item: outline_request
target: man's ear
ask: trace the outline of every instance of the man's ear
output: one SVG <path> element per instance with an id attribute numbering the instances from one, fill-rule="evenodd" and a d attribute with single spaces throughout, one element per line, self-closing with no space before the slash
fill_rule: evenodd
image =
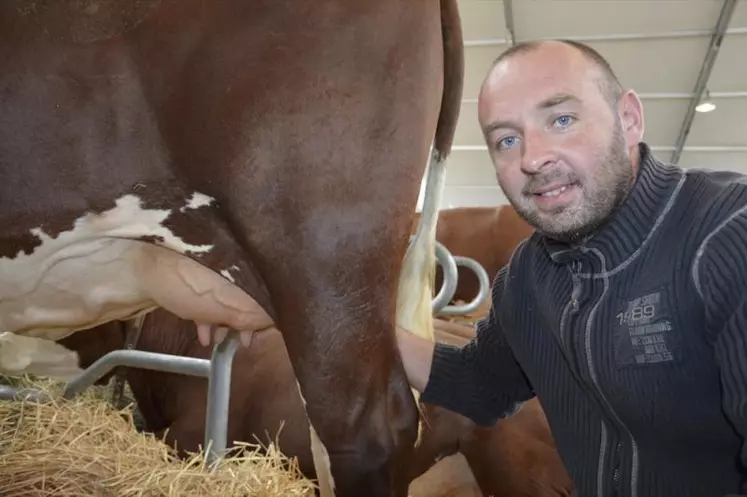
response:
<path id="1" fill-rule="evenodd" d="M 628 90 L 624 92 L 619 100 L 618 110 L 623 132 L 628 149 L 636 148 L 643 139 L 644 127 L 643 105 L 638 95 L 632 90 Z"/>

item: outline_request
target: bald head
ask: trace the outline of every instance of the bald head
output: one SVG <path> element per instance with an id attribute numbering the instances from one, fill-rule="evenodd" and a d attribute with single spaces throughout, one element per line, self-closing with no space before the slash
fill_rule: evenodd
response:
<path id="1" fill-rule="evenodd" d="M 605 99 L 613 106 L 617 103 L 624 90 L 616 75 L 606 59 L 593 48 L 585 44 L 569 40 L 555 40 L 529 41 L 517 44 L 509 48 L 496 58 L 491 67 L 491 72 L 503 62 L 509 59 L 540 50 L 546 51 L 559 58 L 580 56 L 597 71 L 593 73 L 597 77 L 596 82 Z"/>

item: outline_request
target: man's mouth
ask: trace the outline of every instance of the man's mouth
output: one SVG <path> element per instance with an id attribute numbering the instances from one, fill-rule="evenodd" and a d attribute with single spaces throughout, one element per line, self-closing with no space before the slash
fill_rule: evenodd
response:
<path id="1" fill-rule="evenodd" d="M 543 197 L 556 197 L 564 193 L 571 188 L 575 186 L 575 183 L 561 184 L 556 183 L 549 185 L 543 187 L 532 190 L 530 194 Z"/>
<path id="2" fill-rule="evenodd" d="M 558 187 L 548 191 L 540 192 L 534 194 L 544 197 L 554 197 L 558 196 L 568 190 L 572 185 L 565 185 Z"/>

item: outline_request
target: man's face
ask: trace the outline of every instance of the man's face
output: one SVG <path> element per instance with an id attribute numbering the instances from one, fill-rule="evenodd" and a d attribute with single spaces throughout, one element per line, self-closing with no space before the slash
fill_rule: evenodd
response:
<path id="1" fill-rule="evenodd" d="M 634 173 L 630 153 L 637 145 L 642 131 L 642 116 L 627 118 L 625 130 L 620 118 L 631 105 L 624 99 L 637 98 L 626 93 L 619 105 L 612 105 L 601 90 L 602 72 L 574 48 L 560 44 L 547 44 L 527 53 L 517 54 L 502 62 L 490 73 L 479 98 L 479 118 L 497 174 L 498 182 L 516 211 L 540 232 L 559 240 L 575 241 L 594 231 L 624 199 L 632 183 Z M 634 101 L 633 115 L 637 111 Z"/>

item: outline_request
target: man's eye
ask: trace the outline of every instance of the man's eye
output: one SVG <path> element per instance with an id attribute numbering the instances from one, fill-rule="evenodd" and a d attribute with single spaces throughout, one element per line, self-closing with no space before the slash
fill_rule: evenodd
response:
<path id="1" fill-rule="evenodd" d="M 513 136 L 509 136 L 502 139 L 498 141 L 497 146 L 498 149 L 501 150 L 512 147 L 516 144 L 518 140 L 517 137 Z"/>
<path id="2" fill-rule="evenodd" d="M 566 127 L 572 123 L 574 118 L 572 116 L 568 115 L 563 115 L 554 120 L 554 124 L 556 124 L 561 127 Z"/>

